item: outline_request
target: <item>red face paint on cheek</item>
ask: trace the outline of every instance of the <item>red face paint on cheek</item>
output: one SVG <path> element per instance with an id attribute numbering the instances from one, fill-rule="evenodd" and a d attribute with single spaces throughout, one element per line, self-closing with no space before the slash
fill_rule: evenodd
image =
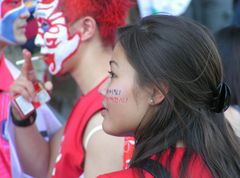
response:
<path id="1" fill-rule="evenodd" d="M 116 104 L 123 104 L 127 103 L 128 99 L 129 98 L 119 97 L 109 96 L 111 97 L 107 97 L 108 101 Z"/>
<path id="2" fill-rule="evenodd" d="M 107 89 L 106 92 L 106 97 L 108 101 L 109 102 L 117 104 L 123 104 L 128 102 L 128 98 L 126 97 L 122 97 L 122 91 L 118 89 Z"/>

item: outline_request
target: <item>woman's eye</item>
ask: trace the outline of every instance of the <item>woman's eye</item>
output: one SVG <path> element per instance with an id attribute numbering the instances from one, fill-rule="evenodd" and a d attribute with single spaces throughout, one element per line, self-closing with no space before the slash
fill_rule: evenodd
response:
<path id="1" fill-rule="evenodd" d="M 110 78 L 113 78 L 117 76 L 111 71 L 108 71 Z"/>

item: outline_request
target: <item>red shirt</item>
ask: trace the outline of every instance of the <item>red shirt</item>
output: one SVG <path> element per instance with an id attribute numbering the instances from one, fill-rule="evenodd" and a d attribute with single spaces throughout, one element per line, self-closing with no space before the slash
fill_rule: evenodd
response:
<path id="1" fill-rule="evenodd" d="M 193 155 L 189 161 L 188 166 L 186 170 L 186 174 L 188 177 L 195 178 L 212 178 L 210 171 L 204 163 L 204 162 L 201 158 L 201 157 L 195 154 L 196 155 Z M 179 175 L 180 171 L 181 162 L 185 151 L 185 148 L 176 148 L 176 150 L 173 156 L 172 160 L 170 164 L 170 173 L 172 178 L 179 178 L 180 174 Z M 115 172 L 98 176 L 98 178 L 138 178 L 139 176 L 137 172 L 137 168 L 128 168 L 130 169 Z M 169 148 L 166 152 L 164 152 L 160 160 L 164 168 L 165 167 L 166 169 L 167 159 L 168 157 L 170 153 L 170 152 Z M 145 171 L 144 170 L 144 174 L 145 178 L 151 178 L 153 177 L 149 172 Z"/>
<path id="2" fill-rule="evenodd" d="M 123 161 L 123 169 L 127 169 L 129 166 L 130 161 L 132 157 L 134 151 L 135 141 L 134 137 L 125 137 L 124 140 L 124 146 Z"/>
<path id="3" fill-rule="evenodd" d="M 2 55 L 0 61 L 0 91 L 3 91 L 8 92 L 10 87 L 10 86 L 14 80 L 12 75 L 9 70 L 6 64 L 6 59 L 5 61 L 4 55 Z"/>
<path id="4" fill-rule="evenodd" d="M 10 155 L 9 144 L 6 138 L 5 131 L 5 126 L 8 115 L 8 111 L 10 103 L 10 96 L 8 92 L 9 92 L 10 85 L 12 84 L 13 80 L 13 78 L 6 64 L 6 62 L 4 58 L 4 55 L 2 55 L 0 61 L 0 134 L 1 132 L 0 139 L 0 177 L 9 178 L 11 178 L 11 168 L 10 163 L 11 163 L 10 159 Z"/>
<path id="5" fill-rule="evenodd" d="M 57 158 L 55 167 L 53 171 L 53 178 L 78 178 L 83 172 L 83 168 L 85 153 L 83 145 L 83 136 L 85 128 L 89 120 L 94 114 L 102 109 L 102 104 L 103 96 L 98 93 L 98 89 L 102 83 L 102 82 L 93 89 L 85 95 L 80 97 L 78 101 L 74 107 L 72 111 L 65 127 L 64 134 L 62 138 L 61 151 Z"/>

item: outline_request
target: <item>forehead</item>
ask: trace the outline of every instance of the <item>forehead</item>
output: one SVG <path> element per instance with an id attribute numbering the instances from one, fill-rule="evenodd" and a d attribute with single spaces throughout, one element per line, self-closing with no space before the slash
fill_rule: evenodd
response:
<path id="1" fill-rule="evenodd" d="M 22 4 L 22 0 L 0 0 L 0 5 L 1 5 L 0 9 L 0 13 L 1 17 L 2 18 L 8 14 L 8 12 L 13 11 L 14 13 L 14 9 L 15 9 L 21 6 Z"/>
<path id="2" fill-rule="evenodd" d="M 56 10 L 58 5 L 58 1 L 56 0 L 38 0 L 35 13 L 35 17 L 40 18 L 49 18 Z"/>
<path id="3" fill-rule="evenodd" d="M 135 70 L 129 62 L 129 61 L 125 53 L 124 48 L 119 44 L 121 43 L 117 43 L 114 48 L 112 57 L 112 61 L 114 61 L 115 62 L 111 62 L 111 67 L 113 67 L 119 71 L 120 72 L 124 73 L 124 75 L 126 74 L 128 76 L 134 76 L 136 75 L 136 71 Z"/>
<path id="4" fill-rule="evenodd" d="M 119 42 L 117 43 L 116 44 L 113 51 L 113 55 L 112 57 L 115 62 L 116 60 L 117 65 L 119 62 L 119 64 L 127 62 L 128 64 L 128 61 L 124 50 L 120 43 Z"/>

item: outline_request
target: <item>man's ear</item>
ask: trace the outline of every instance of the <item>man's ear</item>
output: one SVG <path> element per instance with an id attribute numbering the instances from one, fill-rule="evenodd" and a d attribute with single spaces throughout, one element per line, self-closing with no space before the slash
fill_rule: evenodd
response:
<path id="1" fill-rule="evenodd" d="M 152 105 L 157 105 L 159 104 L 164 100 L 165 96 L 168 92 L 168 88 L 167 86 L 162 84 L 161 87 L 162 85 L 162 89 L 161 89 L 157 87 L 156 86 L 152 87 L 152 92 L 150 93 L 152 93 L 149 99 L 149 104 Z"/>
<path id="2" fill-rule="evenodd" d="M 94 35 L 96 31 L 97 25 L 95 19 L 89 16 L 85 16 L 87 17 L 84 17 L 78 20 L 74 25 L 75 32 L 76 31 L 78 31 L 81 35 L 81 41 L 85 41 L 92 38 Z"/>

